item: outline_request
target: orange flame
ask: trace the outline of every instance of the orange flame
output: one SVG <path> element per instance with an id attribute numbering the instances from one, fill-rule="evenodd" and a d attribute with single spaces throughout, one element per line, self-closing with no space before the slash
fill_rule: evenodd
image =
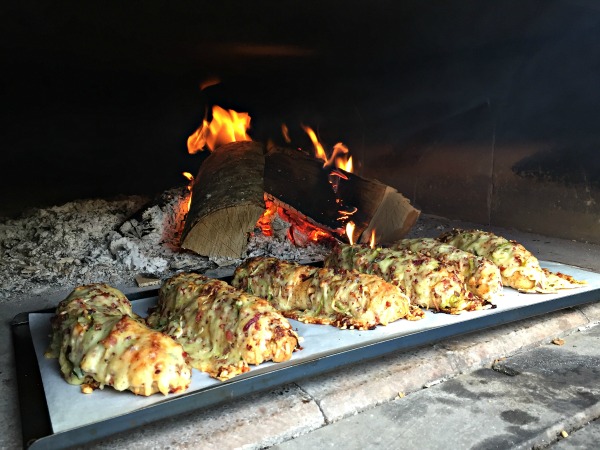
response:
<path id="1" fill-rule="evenodd" d="M 286 142 L 286 143 L 290 144 L 291 143 L 291 139 L 289 135 L 289 130 L 286 124 L 282 124 L 281 128 L 282 130 L 282 134 Z"/>
<path id="2" fill-rule="evenodd" d="M 315 157 L 324 161 L 323 167 L 327 167 L 333 165 L 337 168 L 339 168 L 351 173 L 353 172 L 353 168 L 352 157 L 349 157 L 349 149 L 344 144 L 340 143 L 335 144 L 331 156 L 327 158 L 327 154 L 318 139 L 313 129 L 307 126 L 303 126 L 303 128 L 308 135 L 312 142 L 315 150 Z"/>
<path id="3" fill-rule="evenodd" d="M 190 182 L 187 187 L 188 192 L 190 193 L 186 196 L 187 200 L 184 199 L 182 202 L 182 205 L 187 205 L 184 207 L 185 206 L 180 206 L 180 210 L 181 209 L 183 214 L 187 214 L 191 206 L 192 192 L 191 192 L 194 180 L 194 176 L 189 172 L 183 172 L 182 174 L 185 178 L 189 180 Z"/>
<path id="4" fill-rule="evenodd" d="M 371 235 L 369 245 L 371 249 L 375 248 L 376 242 L 375 228 L 371 231 Z"/>
<path id="5" fill-rule="evenodd" d="M 269 200 L 265 199 L 265 210 L 262 215 L 257 222 L 257 225 L 265 236 L 273 236 L 273 230 L 271 224 L 273 218 L 277 212 L 277 205 Z"/>
<path id="6" fill-rule="evenodd" d="M 246 133 L 250 126 L 250 122 L 251 118 L 248 113 L 239 113 L 233 110 L 227 110 L 215 105 L 212 112 L 213 118 L 209 123 L 205 118 L 200 126 L 187 140 L 188 152 L 194 154 L 208 146 L 211 151 L 220 146 L 231 142 L 252 140 Z"/>
<path id="7" fill-rule="evenodd" d="M 354 245 L 354 238 L 353 233 L 354 235 L 355 226 L 354 222 L 350 221 L 346 224 L 346 233 L 348 237 L 350 245 Z"/>
<path id="8" fill-rule="evenodd" d="M 322 159 L 324 162 L 324 167 L 328 165 L 329 163 L 326 152 L 321 144 L 312 128 L 303 125 L 302 127 L 308 135 L 312 142 L 315 149 L 315 155 L 318 159 Z"/>
<path id="9" fill-rule="evenodd" d="M 352 173 L 353 169 L 352 156 L 349 157 L 349 149 L 345 145 L 341 143 L 337 143 L 334 147 L 333 153 L 330 160 L 335 160 L 335 166 L 348 172 Z M 338 155 L 342 154 L 342 156 Z"/>

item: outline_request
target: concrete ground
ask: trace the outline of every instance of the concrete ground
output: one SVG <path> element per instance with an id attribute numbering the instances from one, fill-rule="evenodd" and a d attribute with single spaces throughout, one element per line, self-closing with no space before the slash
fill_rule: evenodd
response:
<path id="1" fill-rule="evenodd" d="M 549 344 L 495 362 L 491 365 L 375 407 L 273 447 L 282 450 L 313 448 L 333 448 L 343 442 L 344 449 L 385 448 L 454 449 L 523 449 L 548 447 L 557 449 L 596 448 L 600 445 L 600 402 L 600 327 L 567 336 L 563 345 Z"/>
<path id="2" fill-rule="evenodd" d="M 600 428 L 594 420 L 600 417 L 600 389 L 598 382 L 600 369 L 600 303 L 596 302 L 465 335 L 410 351 L 397 353 L 238 399 L 232 399 L 224 404 L 155 423 L 88 444 L 86 448 L 203 448 L 210 449 L 245 448 L 327 448 L 335 445 L 347 448 L 545 448 L 595 448 Z M 0 328 L 0 354 L 5 362 L 0 374 L 0 448 L 18 448 L 22 446 L 20 412 L 16 393 L 17 383 L 9 326 Z M 599 246 L 503 230 L 506 234 L 521 241 L 542 259 L 559 261 L 600 272 Z M 14 300 L 0 311 L 2 323 L 7 324 L 16 313 L 55 305 L 65 293 L 56 293 L 48 296 Z M 563 345 L 551 344 L 557 337 L 565 340 Z"/>

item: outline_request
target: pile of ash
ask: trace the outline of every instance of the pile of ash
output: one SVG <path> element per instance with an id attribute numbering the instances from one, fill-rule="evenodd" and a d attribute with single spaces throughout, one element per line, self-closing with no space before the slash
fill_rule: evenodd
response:
<path id="1" fill-rule="evenodd" d="M 204 257 L 179 249 L 179 241 L 184 219 L 180 205 L 188 199 L 187 187 L 170 189 L 156 199 L 133 196 L 115 200 L 78 200 L 59 206 L 32 210 L 16 219 L 0 220 L 0 299 L 23 293 L 32 295 L 94 282 L 103 282 L 120 286 L 135 286 L 135 277 L 141 275 L 162 280 L 182 271 L 205 272 L 224 267 L 223 273 L 231 272 L 242 260 Z M 286 237 L 288 223 L 275 218 L 273 236 L 267 237 L 257 230 L 249 236 L 247 256 L 273 256 L 293 261 L 319 261 L 331 250 L 315 243 L 303 248 L 294 246 Z"/>

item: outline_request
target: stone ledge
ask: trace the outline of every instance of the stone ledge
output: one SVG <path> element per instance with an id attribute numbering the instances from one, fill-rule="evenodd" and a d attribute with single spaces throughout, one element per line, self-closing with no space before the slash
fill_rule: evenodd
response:
<path id="1" fill-rule="evenodd" d="M 200 448 L 208 450 L 219 450 L 231 448 L 243 448 L 247 449 L 262 448 L 305 434 L 324 425 L 324 418 L 316 403 L 295 385 L 287 385 L 271 391 L 250 396 L 218 406 L 170 419 L 112 437 L 95 444 L 94 448 L 103 449 L 126 448 L 134 449 L 157 448 Z"/>
<path id="2" fill-rule="evenodd" d="M 372 362 L 363 364 L 298 382 L 299 386 L 315 399 L 321 408 L 328 423 L 333 422 L 385 402 L 391 401 L 399 395 L 413 392 L 441 380 L 452 378 L 462 373 L 470 372 L 482 367 L 489 367 L 497 359 L 509 356 L 547 342 L 554 338 L 590 324 L 591 318 L 600 317 L 600 307 L 595 308 L 586 306 L 585 313 L 576 309 L 569 309 L 463 336 L 416 350 L 387 356 Z"/>

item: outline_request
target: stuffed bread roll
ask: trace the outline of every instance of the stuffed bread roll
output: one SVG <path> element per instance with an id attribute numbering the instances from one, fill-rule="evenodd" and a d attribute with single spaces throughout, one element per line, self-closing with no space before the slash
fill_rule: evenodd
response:
<path id="1" fill-rule="evenodd" d="M 452 245 L 443 243 L 433 238 L 418 238 L 416 239 L 405 239 L 396 242 L 390 247 L 394 249 L 407 249 L 412 251 L 421 253 L 439 260 L 444 263 L 456 264 L 460 272 L 466 283 L 466 288 L 475 295 L 487 300 L 502 290 L 502 278 L 499 268 L 489 260 L 481 256 L 477 256 Z"/>
<path id="2" fill-rule="evenodd" d="M 422 254 L 412 252 L 408 250 L 395 250 L 387 248 L 372 248 L 356 245 L 340 245 L 325 259 L 325 266 L 357 270 L 361 272 L 374 274 L 393 284 L 399 286 L 409 297 L 413 305 L 453 314 L 457 314 L 464 311 L 481 309 L 486 302 L 465 289 L 464 282 L 455 271 L 454 267 Z"/>
<path id="3" fill-rule="evenodd" d="M 69 296 L 60 303 L 52 320 L 52 338 L 50 347 L 46 353 L 46 357 L 58 357 L 61 371 L 65 380 L 71 384 L 82 385 L 82 391 L 88 393 L 97 387 L 111 386 L 118 391 L 129 390 L 138 395 L 149 395 L 159 392 L 166 394 L 186 390 L 191 380 L 191 369 L 188 365 L 182 347 L 171 338 L 149 328 L 133 313 L 129 301 L 121 292 L 105 284 L 94 284 L 76 288 Z"/>
<path id="4" fill-rule="evenodd" d="M 240 291 L 222 281 L 191 273 L 181 273 L 166 281 L 160 290 L 157 309 L 148 317 L 147 322 L 153 328 L 158 329 L 171 336 L 181 344 L 187 353 L 192 366 L 220 380 L 226 380 L 249 370 L 249 364 L 257 365 L 265 361 L 283 362 L 290 359 L 294 350 L 298 347 L 299 338 L 287 320 L 264 299 Z"/>
<path id="5" fill-rule="evenodd" d="M 494 234 L 478 230 L 467 230 L 455 229 L 440 236 L 439 240 L 479 256 L 490 259 L 499 269 L 501 273 L 503 284 L 528 293 L 534 292 L 551 293 L 561 289 L 576 287 L 583 283 L 562 274 L 554 274 L 541 268 L 536 257 L 522 245 L 516 242 Z"/>
<path id="6" fill-rule="evenodd" d="M 423 314 L 419 309 L 411 307 L 409 299 L 398 287 L 376 276 L 342 269 L 318 268 L 283 261 L 276 258 L 259 257 L 248 259 L 236 269 L 232 285 L 258 296 L 265 298 L 286 317 L 313 324 L 329 324 L 345 329 L 371 329 L 380 324 L 384 325 L 402 318 L 415 319 L 421 318 Z"/>

